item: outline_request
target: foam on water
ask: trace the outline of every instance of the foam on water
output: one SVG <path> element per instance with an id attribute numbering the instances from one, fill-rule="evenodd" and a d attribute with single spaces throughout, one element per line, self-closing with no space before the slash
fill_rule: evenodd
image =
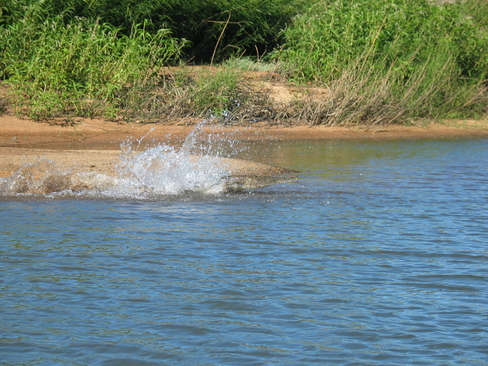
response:
<path id="1" fill-rule="evenodd" d="M 45 159 L 22 165 L 10 178 L 0 178 L 0 196 L 23 196 L 40 195 L 48 197 L 79 196 L 123 198 L 140 198 L 153 197 L 159 195 L 173 195 L 189 192 L 215 194 L 223 192 L 226 186 L 226 178 L 229 174 L 225 165 L 218 157 L 207 155 L 195 157 L 190 154 L 195 144 L 196 135 L 202 131 L 198 125 L 189 135 L 180 150 L 165 144 L 161 144 L 141 152 L 134 151 L 134 147 L 138 147 L 141 142 L 126 142 L 121 145 L 121 156 L 117 168 L 118 176 L 111 176 L 94 172 L 73 172 L 69 169 L 61 169 L 55 162 Z"/>

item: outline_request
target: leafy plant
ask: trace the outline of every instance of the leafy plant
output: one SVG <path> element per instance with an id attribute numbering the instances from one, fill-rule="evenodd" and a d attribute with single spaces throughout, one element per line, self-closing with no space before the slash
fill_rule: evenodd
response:
<path id="1" fill-rule="evenodd" d="M 486 32 L 480 31 L 476 25 L 461 12 L 457 4 L 436 5 L 426 0 L 340 0 L 336 1 L 326 0 L 317 3 L 306 12 L 296 17 L 293 23 L 285 30 L 285 46 L 279 54 L 280 59 L 288 64 L 289 72 L 304 80 L 331 80 L 352 63 L 356 62 L 358 57 L 365 54 L 373 55 L 371 61 L 387 58 L 388 63 L 398 62 L 405 65 L 404 71 L 415 67 L 431 56 L 440 42 L 449 44 L 449 51 L 455 54 L 458 66 L 463 74 L 483 77 L 488 72 L 487 56 L 480 51 L 487 51 L 488 41 Z"/>
<path id="2" fill-rule="evenodd" d="M 486 31 L 488 27 L 488 2 L 485 0 L 465 0 L 463 1 L 458 1 L 458 6 L 459 4 L 460 9 L 466 17 L 473 19 L 475 23 L 481 27 Z"/>

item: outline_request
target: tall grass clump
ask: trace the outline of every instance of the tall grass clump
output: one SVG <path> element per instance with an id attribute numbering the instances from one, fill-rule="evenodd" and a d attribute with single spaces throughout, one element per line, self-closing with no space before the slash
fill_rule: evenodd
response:
<path id="1" fill-rule="evenodd" d="M 33 21 L 28 11 L 22 20 L 2 28 L 0 43 L 3 47 L 3 76 L 12 87 L 13 101 L 18 111 L 34 119 L 39 119 L 67 115 L 92 117 L 97 115 L 112 118 L 132 107 L 129 102 L 134 99 L 131 95 L 151 87 L 160 68 L 170 60 L 178 57 L 183 45 L 171 36 L 168 30 L 162 29 L 153 34 L 146 31 L 143 25 L 134 25 L 129 36 L 121 35 L 118 29 L 108 24 L 77 17 L 66 24 L 62 16 L 47 19 L 41 22 Z"/>
<path id="2" fill-rule="evenodd" d="M 284 31 L 285 43 L 278 56 L 291 77 L 298 81 L 311 81 L 329 86 L 332 99 L 307 107 L 311 109 L 314 123 L 333 124 L 358 122 L 367 123 L 389 123 L 417 117 L 424 118 L 449 117 L 481 113 L 486 106 L 486 89 L 484 84 L 488 71 L 488 33 L 466 14 L 462 4 L 437 4 L 424 0 L 324 0 L 318 2 L 307 11 L 296 17 L 291 25 Z"/>
<path id="3" fill-rule="evenodd" d="M 227 123 L 234 122 L 238 117 L 253 119 L 262 114 L 257 112 L 265 98 L 239 82 L 229 72 L 205 73 L 196 78 L 173 75 L 161 75 L 161 66 L 185 61 L 190 62 L 217 63 L 233 55 L 250 55 L 258 62 L 277 44 L 280 31 L 291 18 L 300 4 L 305 4 L 310 0 L 241 0 L 199 1 L 185 0 L 97 1 L 75 0 L 0 0 L 0 79 L 11 85 L 13 107 L 19 112 L 35 119 L 56 117 L 93 116 L 139 120 L 156 119 L 165 113 L 175 116 L 216 116 Z"/>
<path id="4" fill-rule="evenodd" d="M 240 125 L 244 124 L 248 125 L 268 118 L 275 113 L 271 113 L 269 97 L 265 90 L 261 91 L 251 87 L 242 77 L 241 71 L 225 66 L 219 66 L 214 68 L 201 67 L 191 68 L 182 67 L 174 69 L 169 68 L 161 76 L 158 86 L 151 96 L 145 98 L 138 104 L 144 111 L 147 120 L 157 120 L 164 116 L 168 118 L 179 118 L 196 117 L 208 119 L 224 124 Z M 137 115 L 143 114 L 136 111 Z"/>

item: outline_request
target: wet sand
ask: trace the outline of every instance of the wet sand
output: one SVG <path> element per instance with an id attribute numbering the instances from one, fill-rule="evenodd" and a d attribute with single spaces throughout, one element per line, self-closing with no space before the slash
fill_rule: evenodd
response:
<path id="1" fill-rule="evenodd" d="M 69 170 L 71 173 L 92 172 L 113 176 L 118 175 L 117 168 L 120 161 L 121 150 L 56 150 L 16 148 L 0 147 L 0 177 L 4 178 L 9 177 L 23 165 L 44 161 L 51 161 L 55 163 L 57 168 L 61 170 Z M 237 159 L 233 159 L 219 158 L 219 163 L 228 171 L 230 176 L 263 176 L 261 177 L 273 176 L 290 172 L 283 168 Z M 192 161 L 198 162 L 199 156 L 191 156 Z"/>
<path id="2" fill-rule="evenodd" d="M 135 141 L 142 138 L 153 141 L 176 145 L 181 144 L 195 126 L 181 122 L 173 124 L 149 124 L 119 123 L 100 120 L 79 119 L 71 126 L 63 126 L 60 122 L 42 123 L 3 114 L 0 118 L 0 177 L 8 177 L 23 164 L 44 158 L 55 161 L 62 168 L 70 167 L 76 170 L 93 171 L 113 175 L 114 167 L 119 158 L 121 142 L 129 140 Z M 427 126 L 384 126 L 356 128 L 295 126 L 291 127 L 275 126 L 260 123 L 249 127 L 234 127 L 208 126 L 203 128 L 206 133 L 211 133 L 214 139 L 230 139 L 248 141 L 313 140 L 367 140 L 412 139 L 469 138 L 488 138 L 488 121 L 453 121 L 443 124 L 431 124 Z M 280 172 L 251 163 L 240 162 L 235 166 L 233 174 L 247 174 L 272 175 Z"/>

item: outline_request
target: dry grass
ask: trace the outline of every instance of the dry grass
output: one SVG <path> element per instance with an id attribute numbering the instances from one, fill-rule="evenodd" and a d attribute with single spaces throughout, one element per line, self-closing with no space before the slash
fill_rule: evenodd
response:
<path id="1" fill-rule="evenodd" d="M 368 126 L 411 123 L 421 113 L 431 116 L 436 112 L 428 109 L 432 94 L 448 86 L 442 84 L 442 79 L 426 83 L 427 74 L 425 70 L 409 80 L 400 90 L 394 79 L 392 69 L 384 77 L 379 77 L 373 69 L 365 70 L 363 63 L 358 63 L 356 68 L 348 70 L 326 87 L 307 85 L 298 86 L 290 83 L 273 72 L 235 70 L 225 66 L 211 67 L 192 67 L 166 68 L 163 73 L 136 86 L 126 85 L 120 93 L 120 98 L 126 101 L 127 108 L 121 109 L 115 119 L 119 121 L 130 121 L 142 123 L 170 123 L 206 119 L 223 125 L 248 126 L 261 122 L 270 125 L 317 125 L 349 127 L 355 125 Z M 483 113 L 487 113 L 488 99 L 486 89 L 480 84 L 476 90 L 472 89 L 465 91 L 471 93 L 466 103 L 485 105 Z M 445 100 L 455 106 L 458 96 L 454 93 L 450 94 L 448 89 Z M 74 116 L 65 115 L 64 119 L 72 119 Z M 9 114 L 9 105 L 3 107 Z M 458 105 L 457 109 L 462 109 L 464 105 Z"/>

